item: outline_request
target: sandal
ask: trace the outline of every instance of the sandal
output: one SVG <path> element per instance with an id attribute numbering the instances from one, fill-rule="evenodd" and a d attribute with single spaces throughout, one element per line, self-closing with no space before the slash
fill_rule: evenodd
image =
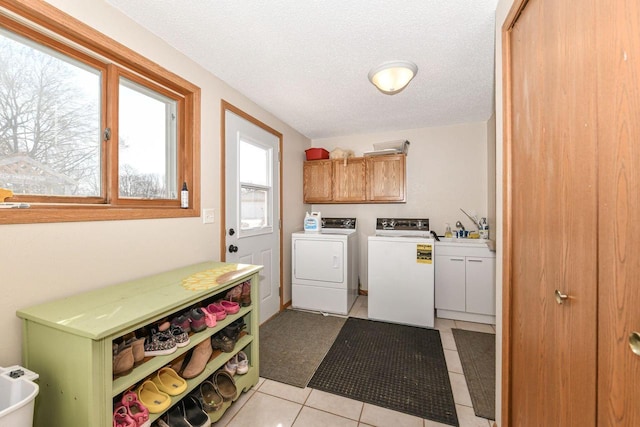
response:
<path id="1" fill-rule="evenodd" d="M 218 303 L 212 303 L 207 306 L 207 311 L 215 315 L 216 316 L 216 320 L 222 320 L 227 317 L 226 316 L 227 314 L 225 309 Z"/>
<path id="2" fill-rule="evenodd" d="M 239 303 L 230 301 L 222 300 L 219 303 L 221 307 L 225 310 L 227 314 L 235 314 L 239 312 L 240 308 L 240 307 Z"/>
<path id="3" fill-rule="evenodd" d="M 182 379 L 173 369 L 166 367 L 161 369 L 153 376 L 152 380 L 156 385 L 160 391 L 167 393 L 168 395 L 175 396 L 180 394 L 186 390 L 187 386 L 186 380 Z"/>
<path id="4" fill-rule="evenodd" d="M 190 426 L 197 427 L 210 427 L 211 421 L 207 413 L 204 411 L 198 398 L 192 395 L 189 395 L 181 401 L 182 408 L 184 416 L 184 419 L 188 422 Z"/>
<path id="5" fill-rule="evenodd" d="M 217 411 L 222 407 L 224 400 L 217 390 L 215 386 L 212 382 L 207 380 L 203 382 L 200 386 L 200 391 L 203 407 L 206 412 L 213 412 Z"/>
<path id="6" fill-rule="evenodd" d="M 214 373 L 213 378 L 213 382 L 220 395 L 227 401 L 234 399 L 237 393 L 237 388 L 234 381 L 232 376 L 228 372 L 221 370 Z"/>
<path id="7" fill-rule="evenodd" d="M 171 399 L 169 395 L 159 390 L 154 382 L 150 380 L 145 380 L 137 390 L 138 400 L 147 408 L 150 413 L 163 413 L 171 404 Z"/>
<path id="8" fill-rule="evenodd" d="M 123 395 L 121 400 L 122 406 L 126 408 L 128 414 L 135 422 L 137 427 L 150 427 L 151 423 L 149 416 L 149 412 L 147 408 L 139 401 L 135 392 L 131 391 L 126 391 Z"/>
<path id="9" fill-rule="evenodd" d="M 121 405 L 116 408 L 113 415 L 113 427 L 137 427 L 136 421 L 128 415 L 127 408 Z"/>

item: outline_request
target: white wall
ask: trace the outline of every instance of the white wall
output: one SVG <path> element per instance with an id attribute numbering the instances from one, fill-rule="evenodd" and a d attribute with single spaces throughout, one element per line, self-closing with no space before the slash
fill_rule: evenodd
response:
<path id="1" fill-rule="evenodd" d="M 356 156 L 361 156 L 363 152 L 373 150 L 374 143 L 404 139 L 411 141 L 406 163 L 407 181 L 407 202 L 400 204 L 314 204 L 312 208 L 327 217 L 357 217 L 360 245 L 360 279 L 362 288 L 367 290 L 367 236 L 374 234 L 376 218 L 381 217 L 429 218 L 431 229 L 442 235 L 447 221 L 453 227 L 458 219 L 470 230 L 474 225 L 460 210 L 483 217 L 488 216 L 488 165 L 487 123 L 482 122 L 450 126 L 415 129 L 312 140 L 313 147 L 322 147 L 330 151 L 337 147 L 354 150 Z M 302 216 L 298 222 L 302 228 Z"/>
<path id="2" fill-rule="evenodd" d="M 21 363 L 21 324 L 15 313 L 18 309 L 92 289 L 202 261 L 220 259 L 220 223 L 203 225 L 201 218 L 44 224 L 0 225 L 0 322 L 3 326 L 3 338 L 0 342 L 0 367 Z M 298 227 L 305 210 L 302 204 L 301 160 L 311 141 L 252 102 L 101 0 L 49 0 L 51 4 L 199 86 L 202 91 L 201 170 L 202 208 L 215 208 L 216 218 L 220 218 L 220 102 L 223 98 L 284 135 L 283 178 L 285 189 L 283 193 L 284 266 L 285 302 L 290 298 L 290 233 Z"/>
<path id="3" fill-rule="evenodd" d="M 496 169 L 496 225 L 495 229 L 497 255 L 496 260 L 496 419 L 498 426 L 502 425 L 501 421 L 502 377 L 502 297 L 503 245 L 503 206 L 504 200 L 502 183 L 503 179 L 503 85 L 502 74 L 503 70 L 502 55 L 502 26 L 515 0 L 499 0 L 496 11 L 495 63 L 495 101 L 496 157 L 495 161 Z"/>

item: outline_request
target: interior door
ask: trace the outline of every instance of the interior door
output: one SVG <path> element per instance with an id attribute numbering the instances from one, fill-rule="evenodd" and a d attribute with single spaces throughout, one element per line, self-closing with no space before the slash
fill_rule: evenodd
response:
<path id="1" fill-rule="evenodd" d="M 631 351 L 628 340 L 633 331 L 640 332 L 640 242 L 638 238 L 638 221 L 640 209 L 640 88 L 640 7 L 637 0 L 620 0 L 616 1 L 598 0 L 598 24 L 595 28 L 598 39 L 598 138 L 600 146 L 599 167 L 599 299 L 598 322 L 598 426 L 640 426 L 640 357 Z"/>
<path id="2" fill-rule="evenodd" d="M 507 298 L 508 369 L 508 404 L 504 406 L 503 420 L 510 426 L 594 426 L 596 418 L 597 271 L 597 163 L 595 49 L 595 4 L 593 0 L 580 2 L 579 8 L 573 0 L 529 0 L 520 12 L 507 37 L 507 97 L 505 119 L 510 132 L 506 131 L 507 229 L 505 234 L 507 274 L 504 282 Z"/>
<path id="3" fill-rule="evenodd" d="M 243 113 L 227 105 L 224 115 L 225 155 L 225 221 L 224 228 L 226 261 L 265 266 L 260 274 L 259 290 L 260 304 L 260 324 L 281 310 L 281 242 L 280 219 L 280 167 L 279 156 L 281 136 Z"/>

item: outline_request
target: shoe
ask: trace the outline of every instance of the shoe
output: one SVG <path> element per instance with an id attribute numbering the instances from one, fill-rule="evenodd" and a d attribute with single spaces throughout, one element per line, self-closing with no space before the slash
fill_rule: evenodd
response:
<path id="1" fill-rule="evenodd" d="M 221 307 L 225 310 L 227 314 L 235 314 L 239 312 L 240 308 L 240 307 L 239 303 L 230 301 L 222 300 L 219 303 Z"/>
<path id="2" fill-rule="evenodd" d="M 217 390 L 215 386 L 212 382 L 207 380 L 203 382 L 200 386 L 200 397 L 202 402 L 203 408 L 206 412 L 216 412 L 222 407 L 224 400 Z"/>
<path id="3" fill-rule="evenodd" d="M 152 330 L 152 336 L 145 338 L 144 351 L 145 358 L 146 357 L 161 355 L 166 355 L 174 353 L 177 349 L 177 345 L 173 337 L 170 332 L 156 332 Z"/>
<path id="4" fill-rule="evenodd" d="M 239 339 L 241 331 L 247 328 L 243 318 L 239 318 L 234 321 L 223 329 L 221 332 L 221 334 L 226 336 L 231 339 L 235 341 Z"/>
<path id="5" fill-rule="evenodd" d="M 147 408 L 139 401 L 135 392 L 131 391 L 128 391 L 123 394 L 121 401 L 123 407 L 124 406 L 127 410 L 128 415 L 135 421 L 137 427 L 150 427 L 151 423 L 149 416 L 149 412 Z"/>
<path id="6" fill-rule="evenodd" d="M 224 352 L 228 353 L 232 352 L 235 346 L 235 341 L 225 335 L 219 334 L 215 334 L 211 340 L 211 344 L 213 349 L 219 349 Z"/>
<path id="7" fill-rule="evenodd" d="M 241 350 L 238 354 L 237 352 L 236 358 L 237 364 L 236 373 L 240 375 L 243 375 L 247 373 L 249 369 L 248 358 L 246 354 L 242 351 Z"/>
<path id="8" fill-rule="evenodd" d="M 170 325 L 170 332 L 176 342 L 176 346 L 180 348 L 186 346 L 190 343 L 190 339 L 188 333 L 183 330 L 182 327 L 175 325 Z"/>
<path id="9" fill-rule="evenodd" d="M 240 303 L 242 307 L 246 307 L 251 305 L 251 282 L 249 281 L 245 281 L 242 285 L 241 297 L 240 298 Z"/>
<path id="10" fill-rule="evenodd" d="M 182 378 L 171 368 L 166 367 L 160 369 L 152 378 L 152 380 L 156 385 L 160 391 L 164 392 L 171 396 L 175 396 L 180 394 L 186 390 L 187 386 L 186 381 Z"/>
<path id="11" fill-rule="evenodd" d="M 182 377 L 186 379 L 194 378 L 203 372 L 213 352 L 211 340 L 206 339 L 194 347 L 190 360 L 182 372 Z"/>
<path id="12" fill-rule="evenodd" d="M 237 389 L 234 381 L 232 376 L 228 373 L 222 370 L 215 372 L 212 381 L 219 393 L 225 401 L 231 400 L 235 398 L 237 393 Z"/>
<path id="13" fill-rule="evenodd" d="M 183 408 L 184 418 L 191 426 L 196 427 L 208 427 L 211 425 L 211 421 L 207 413 L 204 411 L 198 398 L 192 395 L 189 395 L 181 401 Z"/>
<path id="14" fill-rule="evenodd" d="M 113 427 L 137 427 L 137 424 L 134 419 L 129 416 L 126 407 L 119 405 L 115 410 L 113 416 Z"/>
<path id="15" fill-rule="evenodd" d="M 218 303 L 212 303 L 207 306 L 207 311 L 215 315 L 217 321 L 223 320 L 226 316 L 227 314 L 225 309 Z"/>
<path id="16" fill-rule="evenodd" d="M 202 307 L 199 309 L 201 309 L 205 317 L 205 322 L 207 326 L 207 327 L 212 328 L 216 326 L 217 322 L 217 320 L 215 314 L 208 311 L 206 307 Z M 225 314 L 226 316 L 226 311 Z"/>
<path id="17" fill-rule="evenodd" d="M 170 427 L 194 427 L 184 418 L 184 410 L 183 405 L 181 400 L 179 403 L 172 407 L 170 411 L 166 414 L 164 422 Z"/>
<path id="18" fill-rule="evenodd" d="M 147 408 L 150 413 L 163 413 L 171 404 L 171 399 L 169 395 L 159 390 L 155 384 L 155 383 L 150 380 L 145 380 L 137 390 L 138 400 Z"/>
<path id="19" fill-rule="evenodd" d="M 136 336 L 134 332 L 128 334 L 123 337 L 124 341 L 121 345 L 125 346 L 130 345 L 132 348 L 134 360 L 134 366 L 138 366 L 139 364 L 143 362 L 144 356 L 144 337 L 138 338 Z"/>
<path id="20" fill-rule="evenodd" d="M 176 326 L 180 326 L 185 332 L 189 333 L 191 330 L 191 328 L 188 314 L 185 313 L 180 315 L 176 317 L 171 320 L 171 324 Z"/>
<path id="21" fill-rule="evenodd" d="M 113 351 L 112 370 L 113 376 L 114 378 L 125 375 L 129 374 L 133 370 L 134 364 L 134 359 L 133 350 L 131 345 L 125 346 L 125 345 L 113 343 L 112 346 Z"/>
<path id="22" fill-rule="evenodd" d="M 238 365 L 237 362 L 237 355 L 235 355 L 224 365 L 223 369 L 227 372 L 233 377 L 236 373 Z"/>
<path id="23" fill-rule="evenodd" d="M 191 330 L 195 332 L 199 332 L 207 328 L 205 316 L 203 312 L 200 308 L 194 308 L 189 311 L 189 317 Z"/>
<path id="24" fill-rule="evenodd" d="M 238 303 L 238 305 L 241 301 L 242 289 L 242 284 L 240 284 L 228 291 L 225 297 L 225 300 Z"/>

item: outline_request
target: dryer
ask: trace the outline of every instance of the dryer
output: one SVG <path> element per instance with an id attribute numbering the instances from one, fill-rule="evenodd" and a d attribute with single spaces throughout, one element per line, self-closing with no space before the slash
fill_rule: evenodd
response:
<path id="1" fill-rule="evenodd" d="M 320 233 L 293 232 L 292 237 L 292 307 L 300 309 L 347 315 L 356 300 L 358 291 L 358 238 L 355 218 L 322 218 L 322 227 Z"/>

